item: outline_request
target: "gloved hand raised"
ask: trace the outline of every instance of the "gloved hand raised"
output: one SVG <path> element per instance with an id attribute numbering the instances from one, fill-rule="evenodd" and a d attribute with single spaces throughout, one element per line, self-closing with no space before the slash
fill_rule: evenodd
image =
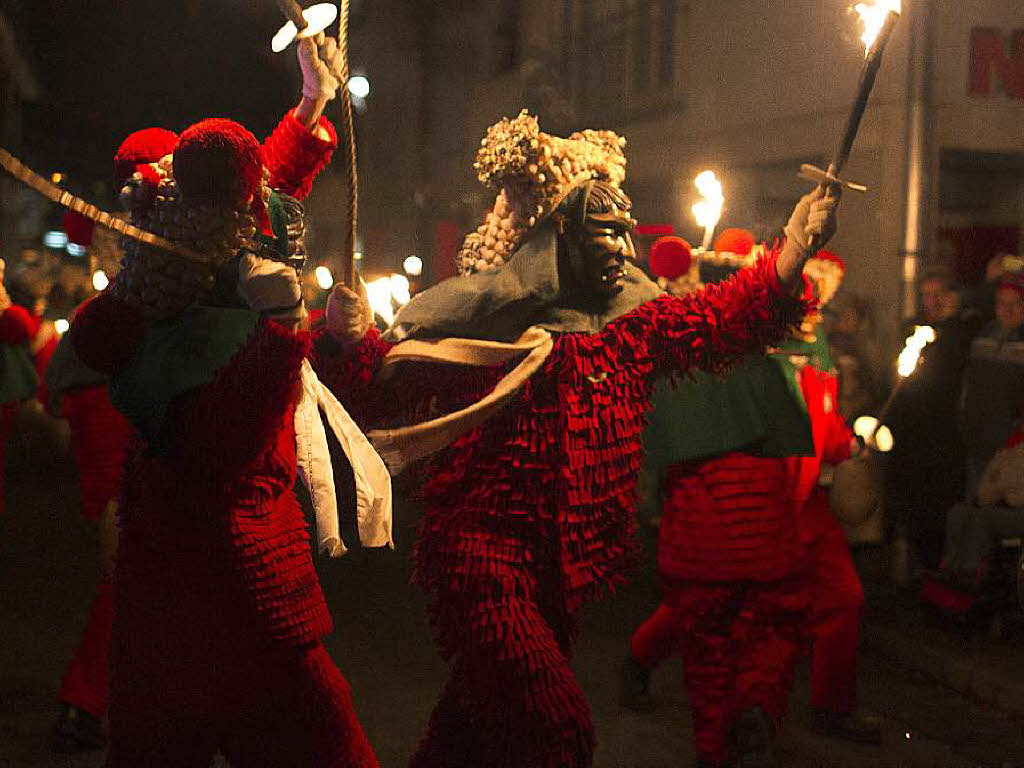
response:
<path id="1" fill-rule="evenodd" d="M 303 78 L 302 95 L 312 100 L 330 100 L 334 98 L 344 76 L 345 60 L 334 38 L 326 37 L 322 32 L 298 41 L 297 50 L 298 59 Z"/>
<path id="2" fill-rule="evenodd" d="M 239 261 L 238 290 L 240 295 L 252 309 L 265 314 L 293 318 L 301 315 L 302 292 L 297 273 L 292 267 L 284 263 L 260 257 L 247 252 Z"/>
<path id="3" fill-rule="evenodd" d="M 825 196 L 825 191 L 820 185 L 811 192 L 803 196 L 797 203 L 785 228 L 786 241 L 777 263 L 778 274 L 784 284 L 795 287 L 799 284 L 799 278 L 805 263 L 813 254 L 810 249 L 812 237 L 816 249 L 822 248 L 834 235 L 837 230 L 836 212 L 840 195 L 840 188 L 836 186 Z"/>
<path id="4" fill-rule="evenodd" d="M 374 316 L 368 300 L 365 285 L 360 278 L 358 293 L 341 283 L 336 284 L 329 295 L 326 308 L 326 321 L 327 329 L 336 340 L 345 344 L 352 344 L 360 342 L 374 322 Z"/>

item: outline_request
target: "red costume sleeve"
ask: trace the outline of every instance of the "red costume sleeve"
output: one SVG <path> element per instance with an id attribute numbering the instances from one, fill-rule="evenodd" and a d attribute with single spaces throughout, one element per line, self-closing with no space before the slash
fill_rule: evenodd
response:
<path id="1" fill-rule="evenodd" d="M 296 198 L 303 199 L 309 195 L 314 177 L 327 165 L 338 142 L 336 130 L 326 117 L 321 117 L 318 124 L 329 135 L 326 140 L 306 128 L 297 120 L 292 112 L 288 112 L 265 142 L 262 149 L 263 161 L 270 173 L 270 186 Z"/>
<path id="2" fill-rule="evenodd" d="M 767 347 L 782 340 L 813 305 L 813 294 L 805 278 L 803 295 L 795 296 L 780 282 L 776 269 L 777 251 L 773 251 L 750 268 L 741 271 L 723 283 L 710 285 L 696 293 L 681 297 L 662 296 L 646 303 L 609 326 L 614 331 L 636 336 L 635 348 L 640 349 L 646 344 L 655 364 L 663 373 L 695 367 L 717 373 L 726 371 L 745 354 L 762 352 Z"/>
<path id="3" fill-rule="evenodd" d="M 31 316 L 22 306 L 12 305 L 0 313 L 0 343 L 11 345 L 20 345 L 27 344 L 34 331 L 34 326 Z"/>
<path id="4" fill-rule="evenodd" d="M 300 384 L 300 367 L 308 349 L 308 340 L 265 318 L 259 321 L 255 331 L 226 366 L 218 371 L 212 381 L 185 397 L 176 405 L 171 420 L 172 425 L 171 449 L 188 472 L 212 480 L 233 478 L 272 446 L 274 437 L 296 400 Z"/>
<path id="5" fill-rule="evenodd" d="M 386 354 L 395 345 L 385 340 L 376 328 L 371 328 L 360 343 L 353 347 L 345 347 L 333 339 L 324 326 L 313 330 L 313 351 L 311 363 L 319 378 L 338 399 L 363 430 L 379 422 L 383 414 L 382 398 L 375 397 L 370 388 Z"/>

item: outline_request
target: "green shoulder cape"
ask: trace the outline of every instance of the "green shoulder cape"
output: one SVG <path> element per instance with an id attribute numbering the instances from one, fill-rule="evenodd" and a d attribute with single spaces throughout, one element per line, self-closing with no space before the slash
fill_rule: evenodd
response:
<path id="1" fill-rule="evenodd" d="M 0 403 L 12 403 L 31 397 L 36 391 L 39 383 L 37 373 L 27 350 L 22 346 L 0 344 Z"/>
<path id="2" fill-rule="evenodd" d="M 151 449 L 160 449 L 166 445 L 166 421 L 171 406 L 176 399 L 187 392 L 212 381 L 217 371 L 226 365 L 254 331 L 259 315 L 248 309 L 192 305 L 176 318 L 148 325 L 141 351 L 110 379 L 110 401 L 146 439 Z"/>

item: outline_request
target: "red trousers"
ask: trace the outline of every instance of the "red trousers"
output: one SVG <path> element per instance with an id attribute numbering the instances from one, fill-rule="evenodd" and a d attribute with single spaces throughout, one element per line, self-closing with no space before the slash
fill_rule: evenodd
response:
<path id="1" fill-rule="evenodd" d="M 109 692 L 109 653 L 113 604 L 112 585 L 109 580 L 101 579 L 97 585 L 97 590 L 75 653 L 65 673 L 58 694 L 59 700 L 101 718 L 106 714 Z"/>
<path id="2" fill-rule="evenodd" d="M 411 768 L 581 768 L 591 765 L 594 737 L 588 706 L 567 660 L 568 636 L 563 620 L 556 619 L 527 597 L 509 596 L 475 600 L 464 596 L 447 600 L 443 609 L 431 611 L 446 645 L 455 646 L 451 675 L 430 718 L 426 733 L 410 763 Z"/>
<path id="3" fill-rule="evenodd" d="M 853 564 L 845 534 L 828 507 L 827 497 L 820 488 L 809 499 L 801 515 L 801 524 L 808 547 L 810 562 L 807 588 L 810 605 L 810 629 L 813 640 L 811 691 L 811 706 L 839 713 L 852 713 L 856 707 L 857 658 L 864 601 L 863 587 Z"/>
<path id="4" fill-rule="evenodd" d="M 737 715 L 745 709 L 760 707 L 778 724 L 784 715 L 793 677 L 793 669 L 804 648 L 806 603 L 806 593 L 800 580 L 790 579 L 784 581 L 719 583 L 703 582 L 677 582 L 665 585 L 663 602 L 651 617 L 634 633 L 629 646 L 632 656 L 640 664 L 650 669 L 675 651 L 682 655 L 695 735 L 695 748 L 699 759 L 711 765 L 721 765 L 731 758 L 727 735 Z"/>
<path id="5" fill-rule="evenodd" d="M 206 768 L 219 750 L 234 768 L 375 768 L 379 765 L 354 711 L 349 686 L 320 643 L 306 649 L 289 645 L 254 646 L 257 628 L 238 623 L 226 632 L 222 617 L 232 615 L 231 606 L 205 611 L 200 606 L 190 617 L 173 610 L 174 618 L 161 617 L 159 608 L 125 617 L 119 600 L 111 651 L 111 688 L 108 768 Z"/>

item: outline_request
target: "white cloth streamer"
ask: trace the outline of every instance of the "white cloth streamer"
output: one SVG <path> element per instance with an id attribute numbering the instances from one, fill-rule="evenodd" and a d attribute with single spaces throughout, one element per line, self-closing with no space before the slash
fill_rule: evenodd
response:
<path id="1" fill-rule="evenodd" d="M 320 415 L 322 411 L 330 428 L 337 438 L 352 467 L 355 481 L 358 532 L 362 545 L 367 547 L 394 546 L 392 535 L 392 501 L 391 478 L 381 458 L 338 400 L 318 378 L 308 360 L 304 360 L 301 369 L 302 390 L 295 411 L 296 448 L 298 472 L 309 491 L 316 520 L 318 550 L 331 557 L 340 557 L 348 550 L 341 538 L 337 498 L 325 427 Z"/>

